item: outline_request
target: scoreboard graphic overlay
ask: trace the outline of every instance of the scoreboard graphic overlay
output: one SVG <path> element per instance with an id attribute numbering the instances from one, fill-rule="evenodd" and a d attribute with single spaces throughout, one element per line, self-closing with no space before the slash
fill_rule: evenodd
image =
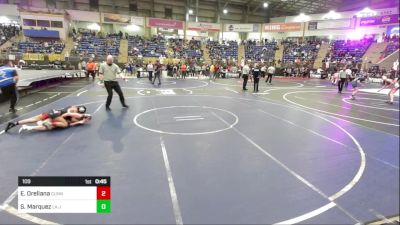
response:
<path id="1" fill-rule="evenodd" d="M 33 176 L 35 177 L 20 176 L 18 179 L 18 211 L 21 213 L 111 213 L 111 177 L 45 177 Z"/>

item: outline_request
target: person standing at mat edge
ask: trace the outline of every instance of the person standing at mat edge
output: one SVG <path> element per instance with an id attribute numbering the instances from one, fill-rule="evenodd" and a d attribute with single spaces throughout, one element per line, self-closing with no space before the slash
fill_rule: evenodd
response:
<path id="1" fill-rule="evenodd" d="M 147 71 L 149 75 L 149 79 L 151 83 L 152 81 L 152 77 L 154 69 L 153 65 L 150 61 L 149 64 L 147 66 Z"/>
<path id="2" fill-rule="evenodd" d="M 8 60 L 4 61 L 4 66 L 0 67 L 0 83 L 1 93 L 5 95 L 6 97 L 10 99 L 10 107 L 9 112 L 13 113 L 17 113 L 15 108 L 18 98 L 18 93 L 17 86 L 16 86 L 19 79 L 16 69 L 13 66 L 12 62 Z"/>
<path id="3" fill-rule="evenodd" d="M 255 62 L 253 69 L 252 68 L 252 73 L 254 81 L 254 87 L 253 92 L 257 93 L 259 90 L 258 91 L 259 85 L 259 80 L 261 75 L 260 66 L 256 63 Z"/>
<path id="4" fill-rule="evenodd" d="M 110 107 L 113 95 L 113 90 L 115 90 L 119 96 L 121 103 L 124 108 L 129 108 L 129 107 L 125 102 L 124 96 L 122 92 L 121 88 L 116 78 L 117 74 L 121 73 L 121 71 L 119 67 L 114 63 L 113 62 L 113 57 L 112 55 L 108 55 L 106 61 L 106 62 L 101 64 L 99 69 L 100 79 L 102 81 L 104 81 L 104 85 L 107 91 L 108 95 L 106 103 L 106 110 L 109 111 L 111 110 Z"/>
<path id="5" fill-rule="evenodd" d="M 152 81 L 153 86 L 155 82 L 158 77 L 158 84 L 160 87 L 161 83 L 161 78 L 162 68 L 163 64 L 162 66 L 160 63 L 158 59 L 155 65 L 154 71 L 155 73 L 154 72 L 154 77 Z"/>
<path id="6" fill-rule="evenodd" d="M 250 68 L 247 63 L 243 66 L 242 70 L 243 84 L 243 90 L 247 90 L 247 88 L 246 88 L 249 76 Z"/>
<path id="7" fill-rule="evenodd" d="M 271 83 L 272 81 L 272 77 L 275 73 L 275 69 L 276 70 L 274 66 L 272 65 L 270 65 L 267 70 L 267 76 L 266 83 L 268 83 L 268 80 L 270 85 L 273 83 Z"/>
<path id="8" fill-rule="evenodd" d="M 342 68 L 339 73 L 338 89 L 338 93 L 341 94 L 342 92 L 345 81 L 346 81 L 347 75 L 344 69 Z"/>
<path id="9" fill-rule="evenodd" d="M 86 65 L 86 78 L 89 78 L 89 76 L 92 76 L 94 82 L 95 79 L 96 72 L 95 74 L 96 67 L 96 63 L 93 60 L 93 58 L 90 58 L 88 63 Z"/>

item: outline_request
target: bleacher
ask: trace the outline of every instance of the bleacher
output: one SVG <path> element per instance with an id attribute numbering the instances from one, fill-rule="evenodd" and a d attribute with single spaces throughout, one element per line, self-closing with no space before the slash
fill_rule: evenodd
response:
<path id="1" fill-rule="evenodd" d="M 207 44 L 207 48 L 209 49 L 209 53 L 210 57 L 212 60 L 217 59 L 229 59 L 233 58 L 237 59 L 238 57 L 238 43 L 235 41 L 231 41 L 219 43 L 218 41 L 208 41 Z"/>
<path id="2" fill-rule="evenodd" d="M 200 59 L 203 55 L 202 51 L 201 50 L 201 41 L 192 39 L 188 42 L 181 39 L 172 38 L 168 40 L 169 47 L 174 51 L 170 53 L 171 57 L 182 59 L 180 58 Z"/>
<path id="3" fill-rule="evenodd" d="M 137 36 L 129 36 L 128 39 L 128 55 L 131 56 L 137 56 L 141 55 L 143 57 L 158 57 L 162 56 L 165 57 L 166 55 L 166 40 L 161 36 L 156 36 L 154 37 L 149 40 L 145 40 L 144 38 Z"/>
<path id="4" fill-rule="evenodd" d="M 384 57 L 386 57 L 393 53 L 394 52 L 399 49 L 400 45 L 399 47 L 399 41 L 397 40 L 398 41 L 389 42 L 385 50 L 384 51 Z"/>
<path id="5" fill-rule="evenodd" d="M 10 49 L 10 53 L 14 54 L 23 53 L 34 53 L 49 54 L 53 53 L 60 54 L 63 50 L 65 46 L 65 44 L 61 42 L 55 41 L 25 41 L 27 42 L 22 42 L 14 43 Z"/>
<path id="6" fill-rule="evenodd" d="M 11 25 L 6 25 L 0 24 L 0 45 L 4 44 L 6 42 L 14 36 L 19 34 L 19 27 Z"/>
<path id="7" fill-rule="evenodd" d="M 277 43 L 275 42 L 268 42 L 263 45 L 247 44 L 245 48 L 245 58 L 248 59 L 259 61 L 262 59 L 267 61 L 269 60 L 273 60 L 275 56 L 275 52 L 277 47 Z"/>
<path id="8" fill-rule="evenodd" d="M 119 55 L 120 37 L 118 34 L 111 34 L 106 36 L 105 38 L 96 36 L 92 33 L 87 32 L 85 33 L 81 33 L 81 36 L 77 42 L 76 47 L 73 53 L 82 56 L 88 55 L 103 56 L 111 54 L 115 56 Z"/>
<path id="9" fill-rule="evenodd" d="M 331 61 L 335 61 L 340 62 L 340 61 L 352 59 L 352 61 L 356 62 L 357 63 L 361 62 L 363 56 L 373 41 L 372 39 L 364 39 L 360 40 L 337 40 L 332 42 L 331 45 Z"/>
<path id="10" fill-rule="evenodd" d="M 284 48 L 284 52 L 282 61 L 285 63 L 291 63 L 295 62 L 296 59 L 300 59 L 302 61 L 314 61 L 316 57 L 318 52 L 318 47 L 317 49 L 318 42 L 313 42 L 311 41 L 306 43 L 300 44 L 298 44 L 290 41 L 288 42 L 283 43 Z"/>

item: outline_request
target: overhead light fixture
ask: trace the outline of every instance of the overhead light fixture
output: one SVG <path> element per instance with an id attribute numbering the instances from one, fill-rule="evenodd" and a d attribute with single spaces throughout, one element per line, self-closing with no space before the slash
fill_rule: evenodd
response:
<path id="1" fill-rule="evenodd" d="M 93 23 L 89 25 L 86 27 L 90 30 L 100 31 L 101 28 L 97 23 Z"/>
<path id="2" fill-rule="evenodd" d="M 267 8 L 269 4 L 267 3 L 269 2 L 264 2 L 263 5 L 264 8 Z"/>
<path id="3" fill-rule="evenodd" d="M 228 13 L 228 10 L 227 9 L 223 9 L 223 13 L 226 14 Z"/>
<path id="4" fill-rule="evenodd" d="M 1 16 L 0 19 L 0 24 L 9 24 L 11 22 L 10 19 L 4 16 Z"/>
<path id="5" fill-rule="evenodd" d="M 330 10 L 329 12 L 322 17 L 322 19 L 337 19 L 341 18 L 341 14 L 338 13 L 333 10 Z"/>
<path id="6" fill-rule="evenodd" d="M 377 12 L 373 10 L 372 10 L 368 7 L 365 8 L 361 11 L 356 14 L 357 17 L 367 17 L 376 16 L 377 14 Z"/>
<path id="7" fill-rule="evenodd" d="M 134 24 L 130 24 L 130 25 L 125 26 L 125 29 L 129 31 L 136 32 L 136 31 L 140 31 L 140 27 Z"/>
<path id="8" fill-rule="evenodd" d="M 301 14 L 294 19 L 296 23 L 297 22 L 305 22 L 310 21 L 310 16 L 305 15 L 304 13 L 299 13 Z"/>
<path id="9" fill-rule="evenodd" d="M 193 14 L 193 10 L 191 9 L 189 9 L 188 12 L 191 16 Z"/>

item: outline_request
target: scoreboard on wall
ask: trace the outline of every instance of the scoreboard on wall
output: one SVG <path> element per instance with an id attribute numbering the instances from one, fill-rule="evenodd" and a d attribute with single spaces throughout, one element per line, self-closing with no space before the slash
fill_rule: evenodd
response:
<path id="1" fill-rule="evenodd" d="M 28 177 L 22 176 L 18 178 L 18 211 L 22 213 L 111 213 L 111 181 L 110 177 L 38 177 Z"/>

